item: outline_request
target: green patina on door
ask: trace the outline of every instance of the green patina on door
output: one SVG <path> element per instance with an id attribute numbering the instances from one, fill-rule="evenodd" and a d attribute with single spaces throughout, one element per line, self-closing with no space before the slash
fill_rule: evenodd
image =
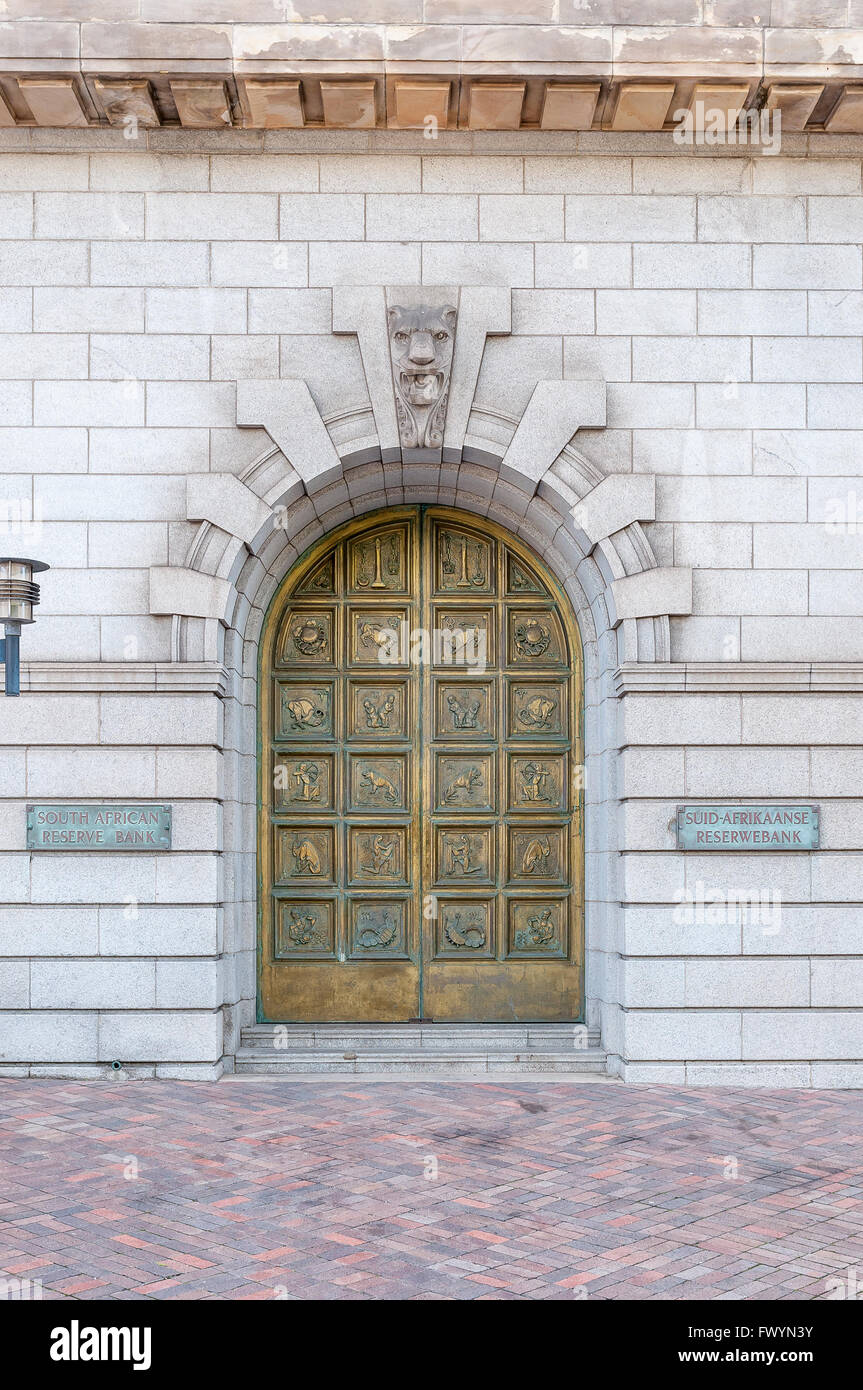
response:
<path id="1" fill-rule="evenodd" d="M 389 509 L 345 526 L 316 545 L 293 569 L 270 608 L 262 641 L 260 685 L 259 962 L 261 1018 L 276 1021 L 569 1021 L 581 1017 L 583 936 L 582 754 L 581 750 L 582 668 L 577 626 L 565 596 L 540 560 L 496 525 L 467 514 L 431 507 Z"/>

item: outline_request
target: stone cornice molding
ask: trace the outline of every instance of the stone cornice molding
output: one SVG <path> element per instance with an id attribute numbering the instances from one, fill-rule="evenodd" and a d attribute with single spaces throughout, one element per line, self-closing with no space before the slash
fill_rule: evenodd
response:
<path id="1" fill-rule="evenodd" d="M 714 694 L 848 693 L 859 696 L 863 690 L 863 663 L 757 663 L 714 663 L 628 662 L 619 667 L 614 676 L 614 688 L 617 695 L 677 693 Z M 230 676 L 222 662 L 22 662 L 21 691 L 32 693 L 116 693 L 213 694 L 223 697 L 229 692 Z"/>
<path id="2" fill-rule="evenodd" d="M 133 119 L 143 127 L 421 129 L 430 118 L 438 129 L 655 130 L 669 127 L 674 111 L 706 98 L 732 109 L 780 108 L 786 130 L 863 131 L 863 32 L 859 27 L 829 27 L 807 13 L 807 26 L 796 25 L 794 7 L 773 0 L 771 25 L 757 23 L 751 7 L 740 25 L 711 24 L 712 6 L 678 0 L 677 13 L 664 6 L 662 25 L 615 23 L 621 9 L 611 0 L 592 4 L 589 25 L 550 23 L 543 13 L 530 23 L 489 6 L 483 23 L 452 22 L 452 7 L 441 10 L 434 0 L 397 9 L 400 23 L 368 22 L 368 10 L 357 7 L 357 21 L 321 22 L 313 4 L 273 3 L 274 23 L 257 22 L 262 9 L 234 6 L 237 22 L 211 22 L 212 7 L 193 0 L 178 8 L 178 22 L 148 21 L 149 5 L 114 0 L 100 20 L 97 0 L 85 21 L 56 19 L 57 7 L 46 2 L 44 18 L 35 0 L 29 18 L 0 22 L 0 125 L 74 127 L 121 125 Z"/>
<path id="3" fill-rule="evenodd" d="M 727 693 L 741 694 L 754 693 L 847 693 L 859 696 L 863 690 L 863 663 L 800 662 L 632 663 L 627 662 L 618 669 L 613 680 L 617 695 L 637 694 L 692 693 L 704 694 Z"/>
<path id="4" fill-rule="evenodd" d="M 142 662 L 24 662 L 21 668 L 21 690 L 27 693 L 103 693 L 212 694 L 222 697 L 227 695 L 230 685 L 229 673 L 221 663 L 213 662 L 154 663 Z"/>

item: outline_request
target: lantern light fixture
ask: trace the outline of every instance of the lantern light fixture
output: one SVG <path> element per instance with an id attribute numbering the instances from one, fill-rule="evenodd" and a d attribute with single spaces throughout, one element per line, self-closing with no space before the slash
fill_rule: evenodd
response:
<path id="1" fill-rule="evenodd" d="M 5 665 L 5 695 L 17 697 L 20 693 L 20 626 L 35 622 L 34 611 L 40 600 L 40 587 L 33 580 L 33 575 L 47 570 L 49 566 L 43 562 L 12 557 L 0 557 L 0 622 L 4 624 L 5 637 L 0 640 L 0 664 Z"/>

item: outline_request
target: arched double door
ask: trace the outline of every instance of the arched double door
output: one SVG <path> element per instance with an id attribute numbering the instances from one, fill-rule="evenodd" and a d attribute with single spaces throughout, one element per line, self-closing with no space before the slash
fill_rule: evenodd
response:
<path id="1" fill-rule="evenodd" d="M 541 561 L 501 528 L 474 516 L 439 507 L 389 509 L 357 520 L 320 541 L 291 571 L 271 606 L 262 640 L 260 680 L 259 958 L 261 1018 L 276 1021 L 567 1021 L 581 1018 L 583 935 L 581 768 L 582 667 L 577 627 L 565 595 Z"/>

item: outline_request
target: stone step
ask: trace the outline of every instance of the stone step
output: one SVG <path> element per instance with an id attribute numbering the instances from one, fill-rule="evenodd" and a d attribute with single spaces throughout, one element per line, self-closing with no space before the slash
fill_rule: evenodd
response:
<path id="1" fill-rule="evenodd" d="M 603 1051 L 589 1049 L 565 1052 L 527 1050 L 520 1053 L 492 1052 L 449 1052 L 441 1050 L 369 1051 L 339 1054 L 335 1051 L 317 1052 L 284 1050 L 279 1052 L 240 1048 L 235 1057 L 235 1073 L 263 1075 L 394 1073 L 452 1075 L 553 1073 L 606 1075 L 607 1055 Z"/>
<path id="2" fill-rule="evenodd" d="M 598 1034 L 580 1024 L 417 1024 L 319 1024 L 255 1025 L 243 1030 L 235 1065 L 237 1073 L 265 1075 L 388 1073 L 454 1075 L 547 1072 L 607 1075 L 607 1055 L 600 1045 Z"/>
<path id="3" fill-rule="evenodd" d="M 426 1023 L 372 1024 L 258 1024 L 242 1029 L 241 1046 L 298 1050 L 307 1048 L 344 1050 L 397 1048 L 402 1050 L 418 1048 L 440 1050 L 503 1050 L 510 1052 L 525 1049 L 583 1050 L 600 1046 L 599 1033 L 581 1024 L 526 1024 Z"/>

